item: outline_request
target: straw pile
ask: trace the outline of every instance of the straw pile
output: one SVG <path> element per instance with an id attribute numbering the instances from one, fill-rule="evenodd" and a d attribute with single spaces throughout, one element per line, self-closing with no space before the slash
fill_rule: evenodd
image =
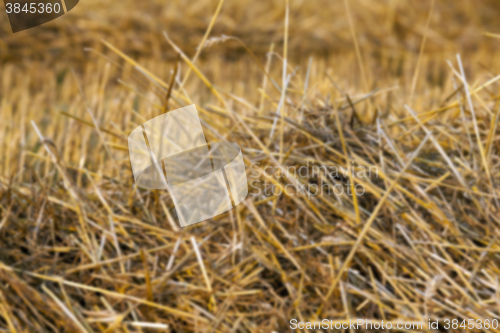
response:
<path id="1" fill-rule="evenodd" d="M 99 9 L 92 0 L 83 1 L 74 26 L 63 19 L 24 33 L 24 41 L 11 34 L 2 41 L 0 87 L 0 331 L 11 332 L 288 332 L 291 318 L 299 321 L 369 319 L 390 322 L 424 322 L 440 319 L 497 319 L 500 314 L 499 255 L 500 170 L 498 125 L 500 89 L 497 25 L 498 7 L 494 1 L 453 3 L 425 1 L 407 3 L 366 1 L 338 2 L 320 9 L 304 2 L 259 4 L 243 1 L 218 7 L 218 2 L 200 1 L 201 5 L 187 8 L 181 3 L 140 2 L 138 12 L 109 4 Z M 243 150 L 251 192 L 237 208 L 206 222 L 180 229 L 172 201 L 167 191 L 145 191 L 135 187 L 129 162 L 126 137 L 131 130 L 157 114 L 196 103 L 208 141 L 236 141 Z M 173 18 L 166 26 L 138 14 L 155 12 Z M 183 8 L 192 25 L 171 13 Z M 55 52 L 36 56 L 33 50 L 44 50 L 44 44 Z M 111 29 L 115 18 L 121 18 L 119 31 Z M 315 192 L 322 185 L 337 192 Z M 338 17 L 332 24 L 328 9 Z M 266 13 L 254 22 L 251 18 Z"/>

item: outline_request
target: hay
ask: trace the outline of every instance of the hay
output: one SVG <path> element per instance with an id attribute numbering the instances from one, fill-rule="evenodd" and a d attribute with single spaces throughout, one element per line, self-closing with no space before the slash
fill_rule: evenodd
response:
<path id="1" fill-rule="evenodd" d="M 84 10 L 73 28 L 83 27 L 79 38 L 50 39 L 49 45 L 60 45 L 63 54 L 33 58 L 32 50 L 42 47 L 36 36 L 48 33 L 58 37 L 69 23 L 61 20 L 25 34 L 25 41 L 9 35 L 4 44 L 0 77 L 0 330 L 18 332 L 139 332 L 143 331 L 208 332 L 288 332 L 291 318 L 306 322 L 326 318 L 337 321 L 362 318 L 396 323 L 445 319 L 494 319 L 499 317 L 499 217 L 499 147 L 497 131 L 500 95 L 498 49 L 500 42 L 495 34 L 494 2 L 484 1 L 474 14 L 467 2 L 450 9 L 438 1 L 429 17 L 430 2 L 383 6 L 371 1 L 349 2 L 349 13 L 343 3 L 324 6 L 340 17 L 334 24 L 314 6 L 292 2 L 286 25 L 284 3 L 251 5 L 246 1 L 224 5 L 213 26 L 206 9 L 216 12 L 217 2 L 204 2 L 191 8 L 192 22 L 169 22 L 166 34 L 152 23 L 143 30 L 134 28 L 134 20 L 151 21 L 121 7 L 110 13 L 90 1 L 78 5 L 95 11 L 100 17 L 92 28 Z M 197 104 L 208 141 L 231 140 L 243 148 L 251 193 L 242 205 L 212 220 L 181 229 L 176 220 L 173 203 L 167 191 L 144 191 L 134 186 L 127 149 L 127 134 L 135 127 L 160 113 L 193 103 Z M 229 30 L 229 18 L 238 19 L 247 5 L 251 15 L 268 12 L 262 24 L 242 19 Z M 164 5 L 139 3 L 141 11 L 157 5 L 159 17 L 179 4 Z M 120 23 L 121 31 L 101 30 L 117 17 L 130 19 Z M 331 31 L 344 38 L 317 45 Z M 457 33 L 463 33 L 464 49 L 457 48 Z M 314 193 L 323 184 L 334 192 Z M 443 34 L 437 16 L 448 24 Z M 376 17 L 385 17 L 384 24 L 374 25 Z M 304 55 L 317 53 L 310 62 Z M 71 52 L 67 63 L 59 61 Z M 360 47 L 356 53 L 353 37 Z M 463 58 L 453 56 L 459 49 Z M 72 75 L 69 63 L 76 64 Z"/>

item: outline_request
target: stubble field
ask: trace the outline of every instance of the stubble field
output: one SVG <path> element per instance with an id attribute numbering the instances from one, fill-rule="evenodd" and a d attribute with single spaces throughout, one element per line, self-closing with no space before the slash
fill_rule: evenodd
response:
<path id="1" fill-rule="evenodd" d="M 360 318 L 394 323 L 452 319 L 493 320 L 500 316 L 499 264 L 500 148 L 498 125 L 500 93 L 500 7 L 496 1 L 371 1 L 367 0 L 337 1 L 111 1 L 83 0 L 71 13 L 40 27 L 13 35 L 1 6 L 0 37 L 0 332 L 288 332 L 291 319 L 309 323 L 327 318 L 339 323 Z M 250 192 L 246 200 L 227 214 L 181 229 L 168 191 L 148 191 L 135 187 L 128 154 L 127 135 L 136 127 L 157 115 L 196 103 L 207 141 L 236 141 L 244 153 Z M 307 174 L 285 173 L 303 167 Z"/>

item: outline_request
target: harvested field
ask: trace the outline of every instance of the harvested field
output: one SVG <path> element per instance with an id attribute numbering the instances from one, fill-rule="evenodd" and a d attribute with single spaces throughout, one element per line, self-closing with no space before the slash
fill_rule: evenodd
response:
<path id="1" fill-rule="evenodd" d="M 48 24 L 12 35 L 6 15 L 0 14 L 0 304 L 0 332 L 289 332 L 291 320 L 311 322 L 327 319 L 340 324 L 359 319 L 397 323 L 422 322 L 424 328 L 404 331 L 438 331 L 428 327 L 428 321 L 439 321 L 442 332 L 500 331 L 491 320 L 500 318 L 500 232 L 500 136 L 498 126 L 500 102 L 500 7 L 497 1 L 404 1 L 392 0 L 296 1 L 107 1 L 83 0 L 72 12 Z M 134 183 L 126 139 L 135 127 L 161 114 L 193 103 L 197 106 L 207 140 L 237 142 L 244 154 L 250 195 L 233 210 L 196 225 L 180 228 L 172 198 L 168 191 L 139 189 Z M 445 319 L 457 320 L 458 326 L 447 329 Z M 473 327 L 459 326 L 466 319 L 474 319 Z"/>

